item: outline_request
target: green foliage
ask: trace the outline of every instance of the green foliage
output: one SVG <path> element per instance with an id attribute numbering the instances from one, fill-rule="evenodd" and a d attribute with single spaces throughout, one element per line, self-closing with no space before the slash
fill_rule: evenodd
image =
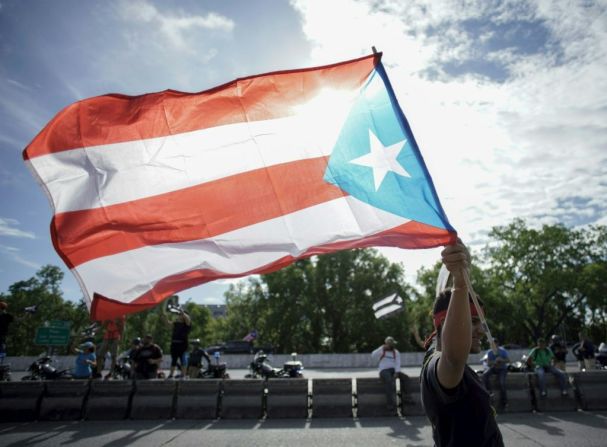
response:
<path id="1" fill-rule="evenodd" d="M 248 278 L 231 287 L 226 293 L 227 316 L 214 320 L 206 307 L 189 302 L 184 305 L 192 320 L 191 339 L 200 338 L 204 346 L 234 339 L 241 339 L 253 328 L 259 333 L 257 346 L 272 344 L 277 352 L 368 352 L 381 344 L 387 334 L 396 337 L 401 351 L 419 349 L 423 338 L 433 330 L 431 314 L 440 262 L 418 272 L 416 290 L 404 282 L 403 266 L 391 263 L 372 248 L 339 252 L 303 260 L 270 274 Z M 601 226 L 575 230 L 554 224 L 532 229 L 520 219 L 508 225 L 492 228 L 486 248 L 472 260 L 471 278 L 475 289 L 484 302 L 486 316 L 493 335 L 505 343 L 530 344 L 538 337 L 557 333 L 569 340 L 576 340 L 578 331 L 582 330 L 598 343 L 607 339 L 607 227 Z M 37 355 L 46 348 L 33 344 L 36 329 L 51 320 L 67 320 L 73 324 L 70 346 L 56 350 L 60 354 L 71 352 L 81 341 L 81 331 L 91 323 L 85 303 L 64 300 L 61 291 L 62 271 L 56 266 L 44 266 L 32 278 L 14 283 L 0 298 L 9 304 L 9 311 L 17 318 L 9 330 L 8 355 Z M 154 308 L 128 316 L 122 347 L 126 349 L 132 338 L 151 334 L 166 353 L 170 348 L 171 326 L 163 317 L 165 302 Z M 372 303 L 395 292 L 405 300 L 405 312 L 383 320 L 376 320 L 372 311 Z M 23 308 L 38 304 L 38 312 L 31 316 Z M 100 343 L 103 333 L 99 332 L 96 339 Z"/>
<path id="2" fill-rule="evenodd" d="M 396 291 L 406 302 L 411 292 L 411 288 L 403 283 L 403 271 L 400 265 L 392 264 L 374 249 L 344 251 L 312 259 L 302 260 L 278 271 L 240 284 L 231 288 L 227 295 L 228 313 L 224 321 L 223 334 L 226 338 L 241 338 L 253 328 L 257 328 L 259 335 L 258 345 L 272 344 L 277 352 L 368 352 L 382 343 L 386 335 L 390 334 L 400 341 L 400 349 L 408 349 L 410 345 L 406 311 L 397 316 L 380 321 L 375 320 L 371 305 L 379 299 Z"/>
<path id="3" fill-rule="evenodd" d="M 493 241 L 485 249 L 485 255 L 487 282 L 491 290 L 491 303 L 498 312 L 502 331 L 510 340 L 520 343 L 530 343 L 539 337 L 559 333 L 570 341 L 579 330 L 586 329 L 601 341 L 605 335 L 605 315 L 607 304 L 605 297 L 606 267 L 605 227 L 592 227 L 585 229 L 570 229 L 560 225 L 545 225 L 538 229 L 529 228 L 522 220 L 516 220 L 509 225 L 495 228 L 488 234 Z"/>
<path id="4" fill-rule="evenodd" d="M 15 320 L 10 327 L 7 345 L 8 355 L 37 355 L 45 351 L 45 347 L 33 345 L 37 328 L 42 327 L 46 321 L 61 320 L 70 321 L 73 335 L 79 333 L 88 323 L 88 312 L 85 306 L 64 300 L 62 296 L 60 285 L 64 275 L 58 267 L 48 265 L 42 267 L 35 276 L 23 281 L 18 281 L 10 286 L 7 294 L 0 294 L 0 299 L 8 303 L 10 313 L 14 316 Z M 69 346 L 65 348 L 58 348 L 57 353 L 65 353 L 70 351 L 78 341 L 74 336 Z M 34 314 L 29 314 L 23 309 L 37 304 L 39 310 Z"/>

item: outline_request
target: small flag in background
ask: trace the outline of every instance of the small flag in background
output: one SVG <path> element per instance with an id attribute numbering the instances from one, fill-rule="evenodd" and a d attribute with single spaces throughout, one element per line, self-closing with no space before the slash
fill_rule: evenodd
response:
<path id="1" fill-rule="evenodd" d="M 273 272 L 303 258 L 353 248 L 388 246 L 408 249 L 438 247 L 455 241 L 456 234 L 443 211 L 413 134 L 397 101 L 378 54 L 322 67 L 270 73 L 244 78 L 196 94 L 170 90 L 138 96 L 111 94 L 83 100 L 66 107 L 34 138 L 23 154 L 26 163 L 47 194 L 54 212 L 51 227 L 53 245 L 80 284 L 92 318 L 102 320 L 151 308 L 174 293 L 214 280 Z"/>
<path id="2" fill-rule="evenodd" d="M 375 313 L 375 317 L 378 319 L 386 318 L 402 311 L 404 307 L 402 298 L 395 293 L 380 300 L 373 305 L 373 309 Z"/>
<path id="3" fill-rule="evenodd" d="M 243 341 L 251 342 L 257 338 L 257 331 L 255 330 L 253 330 L 243 338 Z"/>

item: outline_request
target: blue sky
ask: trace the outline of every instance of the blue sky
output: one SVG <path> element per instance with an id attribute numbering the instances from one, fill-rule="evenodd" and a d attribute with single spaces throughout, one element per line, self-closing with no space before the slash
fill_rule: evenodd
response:
<path id="1" fill-rule="evenodd" d="M 477 249 L 484 245 L 489 228 L 522 216 L 534 224 L 559 222 L 571 226 L 607 223 L 607 1 L 556 2 L 548 1 L 292 1 L 151 1 L 0 0 L 0 292 L 16 281 L 30 277 L 43 264 L 59 265 L 65 270 L 64 293 L 67 298 L 77 300 L 81 295 L 77 284 L 52 248 L 48 230 L 52 212 L 45 195 L 22 163 L 21 151 L 57 112 L 76 100 L 107 93 L 137 94 L 168 89 L 197 92 L 239 77 L 263 72 L 332 63 L 368 54 L 373 44 L 384 53 L 384 63 L 434 181 L 445 211 L 463 239 Z M 440 249 L 418 251 L 382 250 L 393 261 L 403 261 L 410 281 L 418 267 L 434 263 Z M 227 283 L 220 282 L 182 292 L 182 297 L 201 302 L 220 302 Z"/>

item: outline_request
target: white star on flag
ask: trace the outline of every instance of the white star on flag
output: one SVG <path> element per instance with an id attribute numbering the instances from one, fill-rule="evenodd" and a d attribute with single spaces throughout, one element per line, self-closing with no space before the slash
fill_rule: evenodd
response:
<path id="1" fill-rule="evenodd" d="M 381 184 L 388 172 L 392 172 L 405 177 L 412 177 L 400 164 L 397 160 L 398 155 L 406 143 L 406 139 L 386 147 L 384 146 L 371 129 L 369 129 L 370 153 L 352 160 L 349 162 L 351 163 L 372 168 L 375 186 L 375 190 L 378 191 Z"/>

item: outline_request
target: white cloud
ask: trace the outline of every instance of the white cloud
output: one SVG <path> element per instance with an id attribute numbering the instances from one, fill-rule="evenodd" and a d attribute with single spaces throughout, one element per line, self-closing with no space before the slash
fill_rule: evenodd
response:
<path id="1" fill-rule="evenodd" d="M 482 244 L 491 226 L 505 224 L 517 217 L 527 218 L 531 224 L 556 223 L 579 224 L 605 222 L 607 211 L 607 151 L 607 6 L 603 3 L 567 3 L 520 1 L 492 2 L 484 1 L 331 1 L 334 15 L 322 1 L 293 0 L 292 4 L 301 16 L 304 33 L 313 46 L 314 63 L 334 62 L 369 53 L 371 44 L 384 52 L 383 60 L 400 102 L 408 118 L 447 214 L 464 240 Z M 499 80 L 472 70 L 459 76 L 450 75 L 443 64 L 450 61 L 459 63 L 470 60 L 495 63 L 507 75 Z M 405 260 L 407 268 L 431 264 L 441 253 L 438 249 L 419 253 L 385 250 L 392 258 Z M 516 38 L 519 31 L 537 32 L 534 37 L 491 49 L 486 44 L 513 26 L 509 38 Z M 490 27 L 471 35 L 469 28 L 474 20 Z M 427 68 L 439 70 L 439 77 L 428 77 Z"/>
<path id="2" fill-rule="evenodd" d="M 153 30 L 155 26 L 162 34 L 168 43 L 174 47 L 181 50 L 189 51 L 188 38 L 189 34 L 196 29 L 201 30 L 218 31 L 226 33 L 230 33 L 234 27 L 234 23 L 231 19 L 211 11 L 205 15 L 194 15 L 182 13 L 169 13 L 165 14 L 160 11 L 152 4 L 146 0 L 130 1 L 132 0 L 124 0 L 119 3 L 119 12 L 123 19 L 128 21 L 144 23 L 149 23 Z"/>
<path id="3" fill-rule="evenodd" d="M 24 266 L 30 268 L 38 270 L 41 266 L 40 264 L 30 261 L 24 258 L 20 254 L 20 249 L 10 246 L 0 245 L 0 253 L 4 254 L 7 257 L 11 259 L 11 261 Z"/>
<path id="4" fill-rule="evenodd" d="M 35 239 L 35 235 L 33 233 L 21 230 L 16 227 L 20 224 L 17 220 L 9 218 L 4 218 L 0 217 L 0 236 L 4 236 L 22 238 Z"/>

